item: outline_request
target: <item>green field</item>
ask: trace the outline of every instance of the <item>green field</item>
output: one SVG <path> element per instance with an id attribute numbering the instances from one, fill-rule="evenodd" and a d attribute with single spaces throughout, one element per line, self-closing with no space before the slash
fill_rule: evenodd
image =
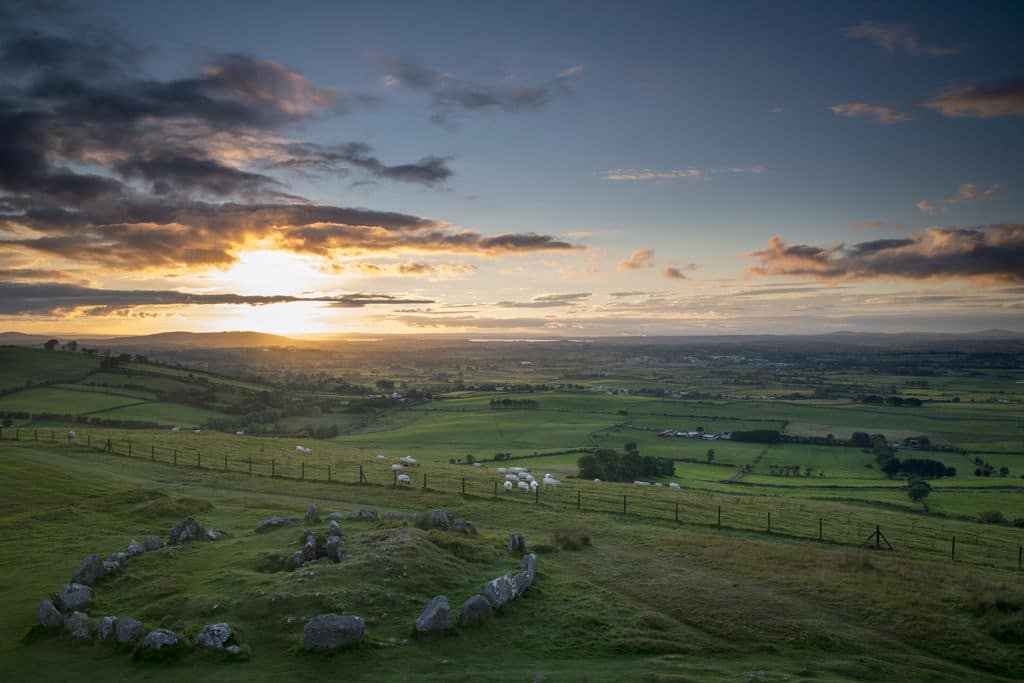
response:
<path id="1" fill-rule="evenodd" d="M 16 347 L 0 347 L 0 390 L 23 387 L 29 383 L 36 384 L 56 382 L 73 382 L 86 376 L 99 368 L 100 359 L 80 354 L 67 353 L 60 351 L 48 351 Z"/>

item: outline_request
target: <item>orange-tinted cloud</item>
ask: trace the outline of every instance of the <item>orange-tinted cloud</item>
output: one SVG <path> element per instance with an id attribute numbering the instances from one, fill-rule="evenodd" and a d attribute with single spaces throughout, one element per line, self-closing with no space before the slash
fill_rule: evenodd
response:
<path id="1" fill-rule="evenodd" d="M 884 105 L 865 103 L 845 103 L 829 107 L 835 114 L 849 118 L 869 118 L 879 123 L 886 124 L 892 124 L 910 121 L 912 116 Z"/>
<path id="2" fill-rule="evenodd" d="M 651 249 L 636 250 L 628 257 L 619 263 L 619 270 L 628 270 L 654 267 L 655 263 L 655 251 Z"/>
<path id="3" fill-rule="evenodd" d="M 1006 116 L 1024 114 L 1024 79 L 1016 78 L 995 84 L 970 85 L 945 91 L 926 101 L 923 106 L 955 118 L 968 117 L 988 119 Z"/>

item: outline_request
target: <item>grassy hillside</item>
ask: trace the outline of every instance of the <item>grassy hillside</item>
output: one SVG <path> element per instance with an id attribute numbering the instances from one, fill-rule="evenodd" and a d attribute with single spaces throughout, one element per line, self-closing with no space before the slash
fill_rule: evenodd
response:
<path id="1" fill-rule="evenodd" d="M 99 369 L 100 359 L 79 354 L 14 347 L 0 347 L 0 391 L 24 387 L 30 383 L 37 384 L 60 382 L 74 382 Z"/>

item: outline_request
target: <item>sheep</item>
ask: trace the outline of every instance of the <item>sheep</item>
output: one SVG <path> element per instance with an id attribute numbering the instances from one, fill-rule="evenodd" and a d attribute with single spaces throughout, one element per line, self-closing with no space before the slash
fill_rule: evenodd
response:
<path id="1" fill-rule="evenodd" d="M 663 487 L 663 484 L 659 482 L 658 482 L 654 484 L 656 485 L 654 486 L 659 487 Z"/>
<path id="2" fill-rule="evenodd" d="M 419 465 L 416 459 L 410 456 L 404 456 L 399 459 L 401 463 L 406 465 L 413 466 Z"/>
<path id="3" fill-rule="evenodd" d="M 378 460 L 385 460 L 385 456 L 382 454 L 378 454 L 374 457 Z"/>
<path id="4" fill-rule="evenodd" d="M 481 468 L 483 467 L 482 463 L 476 462 L 474 462 L 473 465 L 474 467 Z"/>
<path id="5" fill-rule="evenodd" d="M 669 484 L 669 487 L 672 489 L 680 489 L 680 485 L 677 483 L 673 482 Z"/>
<path id="6" fill-rule="evenodd" d="M 518 483 L 520 479 L 517 475 L 513 474 L 507 474 L 505 477 L 506 481 Z"/>
<path id="7" fill-rule="evenodd" d="M 177 427 L 173 427 L 169 430 L 173 432 L 178 432 L 179 430 L 179 428 Z"/>
<path id="8" fill-rule="evenodd" d="M 517 485 L 519 489 L 528 492 L 530 491 L 530 487 L 528 483 L 520 481 Z"/>
<path id="9" fill-rule="evenodd" d="M 539 486 L 538 482 L 536 480 L 532 480 L 528 483 L 532 491 L 536 491 Z"/>
<path id="10" fill-rule="evenodd" d="M 507 493 L 511 492 L 513 487 L 512 482 L 508 481 L 505 481 L 503 485 L 505 492 Z"/>
<path id="11" fill-rule="evenodd" d="M 391 464 L 391 470 L 394 472 L 400 472 L 404 469 L 403 465 L 395 463 L 397 464 Z"/>
<path id="12" fill-rule="evenodd" d="M 244 436 L 246 432 L 239 430 L 241 431 L 236 431 L 235 435 L 238 436 Z M 176 427 L 171 430 L 173 431 L 178 431 L 178 427 L 177 429 Z"/>
<path id="13" fill-rule="evenodd" d="M 650 486 L 650 482 L 649 482 L 638 480 L 634 481 L 634 485 L 641 486 Z"/>
<path id="14" fill-rule="evenodd" d="M 535 482 L 535 477 L 531 474 L 527 473 L 523 473 L 520 477 L 531 483 Z"/>
<path id="15" fill-rule="evenodd" d="M 548 474 L 546 474 L 542 482 L 545 487 L 553 486 L 557 486 L 561 483 L 559 480 L 555 479 Z"/>
<path id="16" fill-rule="evenodd" d="M 504 467 L 500 467 L 496 470 L 499 474 L 504 475 L 508 473 L 508 469 Z"/>
<path id="17" fill-rule="evenodd" d="M 402 485 L 411 486 L 411 480 L 408 474 L 399 474 L 397 478 L 397 483 Z"/>
<path id="18" fill-rule="evenodd" d="M 601 483 L 602 480 L 598 478 L 596 478 L 592 480 L 594 481 L 592 482 L 597 483 Z"/>
<path id="19" fill-rule="evenodd" d="M 305 448 L 301 445 L 297 445 L 296 447 L 296 451 L 303 453 L 305 452 Z"/>
<path id="20" fill-rule="evenodd" d="M 69 431 L 68 434 L 69 439 L 73 439 L 77 436 L 75 431 Z"/>

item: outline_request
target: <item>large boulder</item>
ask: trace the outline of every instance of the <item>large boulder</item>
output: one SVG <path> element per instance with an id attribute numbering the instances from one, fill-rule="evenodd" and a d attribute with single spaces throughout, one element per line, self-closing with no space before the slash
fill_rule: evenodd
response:
<path id="1" fill-rule="evenodd" d="M 457 518 L 454 521 L 452 529 L 463 534 L 477 536 L 478 532 L 471 521 Z"/>
<path id="2" fill-rule="evenodd" d="M 449 511 L 437 509 L 428 511 L 425 516 L 425 522 L 428 528 L 438 528 L 446 530 L 452 527 L 454 522 L 454 517 Z"/>
<path id="3" fill-rule="evenodd" d="M 363 639 L 365 631 L 365 624 L 363 619 L 357 616 L 350 615 L 322 614 L 312 618 L 304 625 L 305 649 L 320 652 L 328 652 L 357 643 Z"/>
<path id="4" fill-rule="evenodd" d="M 311 534 L 312 535 L 307 536 L 302 549 L 302 557 L 303 563 L 316 561 L 317 557 L 317 540 L 316 536 Z"/>
<path id="5" fill-rule="evenodd" d="M 334 537 L 340 537 L 344 534 L 341 527 L 336 521 L 332 520 L 329 525 L 327 531 L 328 535 Z"/>
<path id="6" fill-rule="evenodd" d="M 223 530 L 217 529 L 212 529 L 206 531 L 206 537 L 210 540 L 215 541 L 219 540 L 227 534 Z"/>
<path id="7" fill-rule="evenodd" d="M 325 518 L 327 520 L 339 520 L 344 519 L 345 515 L 338 511 L 327 514 Z"/>
<path id="8" fill-rule="evenodd" d="M 311 522 L 315 523 L 320 521 L 320 516 L 318 506 L 314 504 L 310 504 L 305 514 L 303 519 L 307 522 Z"/>
<path id="9" fill-rule="evenodd" d="M 133 538 L 128 545 L 126 549 L 125 554 L 129 557 L 134 557 L 142 553 L 146 550 L 143 545 Z"/>
<path id="10" fill-rule="evenodd" d="M 415 635 L 422 636 L 446 632 L 454 629 L 454 619 L 446 596 L 435 596 L 427 605 L 416 620 L 415 625 Z"/>
<path id="11" fill-rule="evenodd" d="M 304 554 L 302 550 L 299 550 L 294 552 L 291 558 L 290 565 L 290 569 L 297 569 L 301 567 L 305 562 L 304 558 Z"/>
<path id="12" fill-rule="evenodd" d="M 338 536 L 328 536 L 325 547 L 325 556 L 333 562 L 341 562 L 341 538 Z"/>
<path id="13" fill-rule="evenodd" d="M 279 516 L 275 515 L 259 521 L 254 531 L 261 532 L 270 531 L 270 530 L 296 522 L 297 518 L 294 516 Z"/>
<path id="14" fill-rule="evenodd" d="M 372 509 L 358 509 L 350 511 L 349 515 L 349 519 L 358 520 L 376 520 L 378 516 L 377 511 Z"/>
<path id="15" fill-rule="evenodd" d="M 71 577 L 71 583 L 91 586 L 106 575 L 106 571 L 102 559 L 96 554 L 88 554 L 82 561 Z"/>
<path id="16" fill-rule="evenodd" d="M 148 633 L 143 639 L 141 647 L 146 650 L 156 650 L 171 649 L 183 644 L 182 638 L 174 632 L 166 629 L 156 629 Z"/>
<path id="17" fill-rule="evenodd" d="M 80 641 L 91 641 L 93 638 L 93 630 L 88 621 L 88 616 L 84 613 L 76 611 L 65 616 L 63 625 L 66 632 L 70 635 L 73 640 Z"/>
<path id="18" fill-rule="evenodd" d="M 491 616 L 494 608 L 490 602 L 483 595 L 476 594 L 466 600 L 461 609 L 458 623 L 460 627 L 466 627 Z"/>
<path id="19" fill-rule="evenodd" d="M 188 516 L 177 525 L 171 528 L 168 541 L 170 545 L 175 545 L 193 540 L 201 539 L 205 537 L 205 527 L 192 517 Z"/>
<path id="20" fill-rule="evenodd" d="M 520 566 L 522 570 L 536 574 L 538 566 L 537 554 L 531 553 L 523 556 Z"/>
<path id="21" fill-rule="evenodd" d="M 98 640 L 110 640 L 115 638 L 117 621 L 118 623 L 118 618 L 113 616 L 106 616 L 101 619 L 98 630 Z"/>
<path id="22" fill-rule="evenodd" d="M 131 617 L 122 616 L 117 621 L 115 625 L 115 636 L 118 643 L 130 645 L 135 643 L 145 635 L 145 628 L 141 622 Z"/>
<path id="23" fill-rule="evenodd" d="M 519 597 L 525 593 L 527 589 L 531 586 L 534 578 L 534 573 L 527 570 L 522 570 L 511 577 L 515 590 L 515 596 Z"/>
<path id="24" fill-rule="evenodd" d="M 64 613 L 72 612 L 87 607 L 92 601 L 94 593 L 92 588 L 87 585 L 76 583 L 64 584 L 54 600 L 55 604 L 60 611 Z"/>
<path id="25" fill-rule="evenodd" d="M 159 537 L 155 535 L 149 534 L 144 537 L 143 546 L 146 551 L 153 551 L 162 548 L 164 544 L 163 540 Z"/>
<path id="26" fill-rule="evenodd" d="M 40 624 L 46 629 L 55 630 L 63 627 L 64 619 L 60 612 L 54 605 L 52 601 L 44 598 L 39 601 L 37 609 L 37 613 Z"/>
<path id="27" fill-rule="evenodd" d="M 506 549 L 511 552 L 517 552 L 521 553 L 526 551 L 526 544 L 524 536 L 519 533 L 511 533 L 506 544 Z"/>
<path id="28" fill-rule="evenodd" d="M 517 596 L 516 587 L 511 578 L 507 575 L 502 575 L 489 582 L 486 586 L 483 594 L 487 599 L 495 608 L 499 608 L 513 600 Z"/>
<path id="29" fill-rule="evenodd" d="M 219 623 L 205 626 L 203 630 L 196 639 L 196 646 L 203 648 L 217 650 L 223 650 L 232 636 L 232 631 L 228 624 L 224 623 Z"/>

